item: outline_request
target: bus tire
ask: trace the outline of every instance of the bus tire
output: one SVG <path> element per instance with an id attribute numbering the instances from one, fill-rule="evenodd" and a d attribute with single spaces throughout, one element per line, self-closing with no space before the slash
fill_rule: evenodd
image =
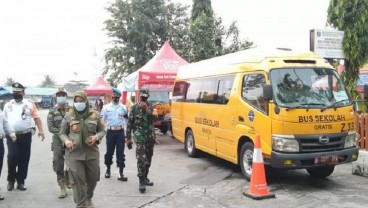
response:
<path id="1" fill-rule="evenodd" d="M 241 149 L 239 157 L 239 164 L 243 175 L 247 181 L 250 181 L 251 176 L 252 172 L 253 154 L 254 146 L 252 142 L 247 142 L 245 143 L 244 143 Z"/>
<path id="2" fill-rule="evenodd" d="M 194 136 L 192 130 L 188 130 L 187 134 L 186 132 L 185 143 L 185 149 L 189 157 L 197 157 L 198 155 L 198 151 L 195 146 L 195 141 Z"/>
<path id="3" fill-rule="evenodd" d="M 333 173 L 335 166 L 322 166 L 320 167 L 306 168 L 307 172 L 309 173 L 311 177 L 316 178 L 325 178 L 329 176 Z"/>

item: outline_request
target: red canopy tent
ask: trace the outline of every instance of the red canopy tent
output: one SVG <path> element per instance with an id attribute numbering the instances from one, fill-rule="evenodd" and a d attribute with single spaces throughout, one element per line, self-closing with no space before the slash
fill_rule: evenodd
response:
<path id="1" fill-rule="evenodd" d="M 188 64 L 188 62 L 179 56 L 173 49 L 167 40 L 162 47 L 151 60 L 138 70 L 130 74 L 124 78 L 123 83 L 123 103 L 125 104 L 126 100 L 127 92 L 137 92 L 139 95 L 138 89 L 144 86 L 153 92 L 168 92 L 172 91 L 177 72 L 180 66 Z"/>
<path id="2" fill-rule="evenodd" d="M 112 87 L 104 80 L 102 76 L 100 76 L 93 85 L 88 88 L 84 89 L 84 90 L 87 95 L 94 96 L 103 96 L 107 94 L 111 94 L 112 92 Z"/>
<path id="3" fill-rule="evenodd" d="M 143 86 L 147 88 L 151 91 L 162 92 L 167 92 L 171 91 L 174 83 L 177 72 L 179 67 L 188 63 L 175 52 L 167 41 L 166 41 L 162 47 L 151 60 L 138 70 L 124 78 L 123 86 L 123 91 L 136 91 Z"/>

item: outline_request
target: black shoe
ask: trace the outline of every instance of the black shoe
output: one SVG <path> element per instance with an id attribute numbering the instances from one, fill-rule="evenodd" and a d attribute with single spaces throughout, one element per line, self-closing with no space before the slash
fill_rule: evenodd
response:
<path id="1" fill-rule="evenodd" d="M 27 188 L 24 184 L 18 184 L 17 187 L 17 189 L 24 191 L 28 189 Z"/>
<path id="2" fill-rule="evenodd" d="M 154 183 L 150 181 L 147 177 L 144 178 L 146 186 L 153 186 L 154 184 Z"/>
<path id="3" fill-rule="evenodd" d="M 111 174 L 109 169 L 107 169 L 105 174 L 105 178 L 110 178 Z"/>
<path id="4" fill-rule="evenodd" d="M 139 190 L 142 194 L 143 193 L 146 191 L 146 187 L 145 182 L 143 177 L 139 177 Z"/>
<path id="5" fill-rule="evenodd" d="M 8 182 L 8 183 L 7 187 L 8 191 L 12 191 L 14 188 L 14 182 Z"/>
<path id="6" fill-rule="evenodd" d="M 0 200 L 4 200 L 4 196 L 0 195 Z"/>
<path id="7" fill-rule="evenodd" d="M 122 173 L 119 173 L 119 175 L 118 180 L 123 181 L 124 181 L 124 182 L 128 180 L 127 176 L 126 178 Z"/>

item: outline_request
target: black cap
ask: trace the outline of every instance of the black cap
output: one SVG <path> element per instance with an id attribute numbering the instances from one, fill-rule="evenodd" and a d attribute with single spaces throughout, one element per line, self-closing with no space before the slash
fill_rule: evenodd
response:
<path id="1" fill-rule="evenodd" d="M 16 82 L 12 84 L 13 90 L 15 92 L 19 92 L 24 90 L 25 88 L 23 85 L 18 82 Z"/>

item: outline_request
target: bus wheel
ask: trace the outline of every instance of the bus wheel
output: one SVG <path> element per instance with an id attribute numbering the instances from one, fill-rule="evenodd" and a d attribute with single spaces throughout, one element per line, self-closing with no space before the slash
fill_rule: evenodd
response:
<path id="1" fill-rule="evenodd" d="M 247 142 L 243 144 L 239 157 L 239 164 L 241 168 L 242 173 L 246 180 L 250 181 L 251 176 L 252 172 L 253 153 L 254 146 L 252 142 Z"/>
<path id="2" fill-rule="evenodd" d="M 198 155 L 198 151 L 195 146 L 195 141 L 194 136 L 192 132 L 192 130 L 188 130 L 187 134 L 186 132 L 185 145 L 185 149 L 189 157 L 196 157 Z"/>
<path id="3" fill-rule="evenodd" d="M 335 166 L 320 166 L 322 167 L 318 167 L 308 168 L 306 169 L 308 173 L 309 173 L 311 177 L 316 178 L 325 178 L 329 176 L 333 173 Z"/>

